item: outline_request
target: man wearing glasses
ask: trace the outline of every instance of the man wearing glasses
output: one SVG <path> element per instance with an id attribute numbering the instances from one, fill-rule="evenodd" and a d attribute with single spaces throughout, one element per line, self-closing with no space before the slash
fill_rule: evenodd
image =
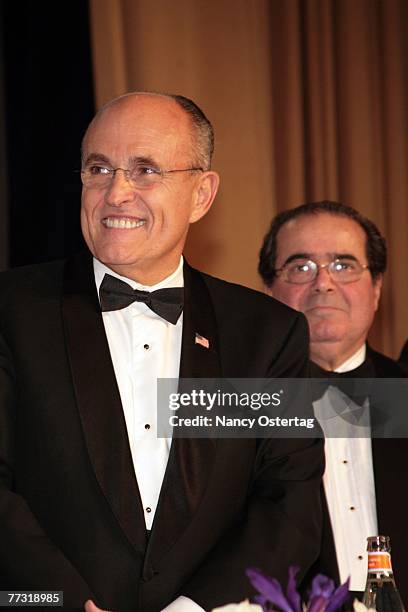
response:
<path id="1" fill-rule="evenodd" d="M 95 610 L 95 606 L 117 612 L 197 612 L 242 599 L 252 593 L 244 569 L 254 565 L 284 581 L 290 564 L 300 565 L 302 576 L 318 556 L 321 523 L 320 486 L 324 458 L 321 439 L 266 439 L 164 438 L 158 436 L 156 404 L 157 380 L 187 378 L 301 377 L 307 368 L 308 330 L 304 316 L 264 295 L 202 274 L 183 261 L 182 252 L 190 223 L 198 221 L 209 210 L 218 188 L 218 175 L 210 169 L 214 130 L 204 114 L 192 101 L 183 97 L 134 92 L 113 101 L 96 114 L 83 139 L 81 227 L 88 250 L 65 262 L 26 267 L 0 276 L 0 585 L 7 590 L 63 591 L 66 608 Z"/>
<path id="2" fill-rule="evenodd" d="M 309 322 L 311 367 L 312 376 L 334 379 L 355 378 L 401 378 L 406 375 L 396 362 L 370 348 L 367 343 L 367 336 L 377 311 L 386 264 L 386 243 L 375 225 L 352 208 L 339 203 L 325 201 L 307 204 L 282 212 L 275 217 L 261 249 L 259 269 L 267 293 L 305 314 Z M 370 428 L 360 437 L 361 428 L 343 420 L 343 437 L 328 437 L 325 442 L 326 470 L 323 478 L 329 516 L 322 545 L 321 564 L 324 570 L 342 582 L 351 574 L 350 591 L 364 592 L 367 568 L 366 537 L 380 533 L 391 536 L 395 572 L 403 598 L 408 594 L 405 577 L 408 570 L 406 551 L 408 543 L 403 504 L 398 508 L 398 491 L 405 472 L 408 444 L 402 439 L 370 439 Z M 329 388 L 326 395 L 314 403 L 316 416 L 339 407 L 339 394 Z M 331 529 L 334 536 L 336 555 L 330 553 Z M 322 429 L 326 432 L 326 424 L 321 420 Z"/>

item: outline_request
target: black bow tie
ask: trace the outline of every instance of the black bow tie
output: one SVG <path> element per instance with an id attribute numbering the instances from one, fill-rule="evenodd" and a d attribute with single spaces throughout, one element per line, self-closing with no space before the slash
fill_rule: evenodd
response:
<path id="1" fill-rule="evenodd" d="M 361 365 L 354 369 L 346 372 L 341 373 L 333 371 L 329 371 L 325 370 L 315 363 L 310 361 L 310 376 L 313 378 L 340 379 L 367 378 L 375 378 L 375 372 L 371 361 L 368 357 Z"/>
<path id="2" fill-rule="evenodd" d="M 179 318 L 183 308 L 184 289 L 182 287 L 158 289 L 158 290 L 151 292 L 134 289 L 128 284 L 106 273 L 99 289 L 101 308 L 103 312 L 123 309 L 136 301 L 145 303 L 150 309 L 164 319 L 175 325 Z"/>
<path id="3" fill-rule="evenodd" d="M 310 374 L 313 379 L 312 389 L 313 401 L 319 399 L 324 393 L 328 386 L 335 386 L 357 404 L 363 405 L 366 398 L 371 394 L 371 381 L 375 376 L 373 365 L 370 359 L 367 358 L 362 364 L 353 370 L 347 372 L 341 373 L 325 370 L 313 362 L 310 363 Z M 318 379 L 322 379 L 320 384 Z"/>

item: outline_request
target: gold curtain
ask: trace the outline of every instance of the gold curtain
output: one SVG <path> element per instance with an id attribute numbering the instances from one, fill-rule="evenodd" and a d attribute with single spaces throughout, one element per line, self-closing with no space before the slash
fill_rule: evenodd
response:
<path id="1" fill-rule="evenodd" d="M 371 337 L 374 346 L 395 357 L 408 334 L 408 287 L 405 263 L 408 259 L 408 107 L 407 84 L 408 32 L 408 3 L 404 0 L 159 0 L 90 0 L 96 97 L 98 106 L 115 96 L 133 89 L 176 92 L 192 98 L 205 110 L 216 129 L 216 151 L 214 166 L 222 176 L 221 190 L 211 213 L 192 229 L 186 250 L 189 261 L 208 272 L 258 289 L 261 285 L 256 272 L 259 247 L 273 215 L 278 211 L 308 201 L 329 199 L 347 202 L 375 221 L 388 239 L 389 262 L 382 302 Z"/>

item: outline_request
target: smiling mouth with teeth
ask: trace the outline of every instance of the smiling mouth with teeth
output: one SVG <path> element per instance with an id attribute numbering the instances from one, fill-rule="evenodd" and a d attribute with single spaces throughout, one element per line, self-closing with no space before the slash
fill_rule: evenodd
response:
<path id="1" fill-rule="evenodd" d="M 106 227 L 112 229 L 134 229 L 145 225 L 146 221 L 144 220 L 140 220 L 136 221 L 132 219 L 124 218 L 106 218 L 102 220 L 102 224 Z"/>

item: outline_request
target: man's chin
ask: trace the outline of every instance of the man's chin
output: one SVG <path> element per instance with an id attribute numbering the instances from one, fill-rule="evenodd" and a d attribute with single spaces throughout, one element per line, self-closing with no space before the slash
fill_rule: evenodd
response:
<path id="1" fill-rule="evenodd" d="M 343 341 L 347 333 L 347 329 L 343 326 L 330 324 L 327 322 L 321 322 L 316 325 L 312 325 L 309 321 L 310 329 L 310 340 L 311 344 L 331 344 L 341 342 Z"/>
<path id="2" fill-rule="evenodd" d="M 94 251 L 94 256 L 101 262 L 110 268 L 132 266 L 137 264 L 139 258 L 137 256 L 134 249 L 102 248 L 96 249 Z"/>

